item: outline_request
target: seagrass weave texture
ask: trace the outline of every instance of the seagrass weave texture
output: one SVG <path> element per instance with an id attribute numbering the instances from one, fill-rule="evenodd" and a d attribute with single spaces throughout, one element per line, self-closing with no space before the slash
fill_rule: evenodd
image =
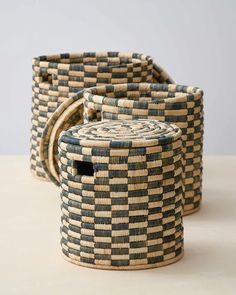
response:
<path id="1" fill-rule="evenodd" d="M 183 149 L 183 165 L 184 201 L 184 215 L 189 214 L 199 209 L 202 196 L 202 155 L 203 133 L 203 92 L 200 88 L 169 84 L 155 84 L 141 83 L 139 84 L 108 85 L 100 88 L 96 87 L 85 91 L 84 96 L 85 100 L 84 105 L 84 118 L 85 122 L 101 119 L 105 120 L 130 119 L 155 119 L 174 123 L 182 129 Z"/>
<path id="2" fill-rule="evenodd" d="M 31 153 L 31 169 L 34 175 L 42 178 L 49 178 L 53 181 L 58 184 L 57 143 L 60 132 L 74 125 L 83 123 L 83 99 L 77 102 L 77 111 L 69 118 L 66 117 L 65 110 L 73 100 L 71 97 L 81 89 L 98 85 L 132 82 L 146 82 L 157 81 L 160 83 L 173 83 L 173 81 L 167 73 L 161 67 L 154 63 L 150 57 L 142 54 L 132 53 L 110 52 L 86 52 L 88 53 L 69 54 L 65 54 L 50 56 L 42 56 L 33 60 L 33 89 L 32 120 Z M 60 124 L 57 119 L 60 115 L 62 119 Z"/>
<path id="3" fill-rule="evenodd" d="M 152 78 L 152 58 L 139 54 L 128 54 L 115 52 L 105 53 L 89 53 L 65 54 L 50 56 L 42 56 L 33 60 L 33 94 L 32 117 L 31 159 L 31 170 L 36 173 L 36 176 L 44 178 L 47 177 L 40 163 L 39 148 L 42 135 L 46 122 L 61 103 L 78 91 L 84 88 L 109 83 L 119 83 L 127 81 L 134 81 L 138 82 L 145 81 L 150 81 Z M 82 123 L 81 112 L 77 112 L 76 123 Z"/>
<path id="4" fill-rule="evenodd" d="M 182 188 L 182 148 L 181 131 L 177 126 L 152 120 L 132 120 L 122 121 L 104 121 L 75 126 L 62 133 L 59 142 L 59 158 L 60 172 L 62 221 L 61 230 L 61 244 L 63 253 L 66 259 L 73 263 L 89 267 L 111 269 L 138 269 L 162 266 L 175 262 L 183 256 L 183 247 L 182 204 L 183 199 Z"/>

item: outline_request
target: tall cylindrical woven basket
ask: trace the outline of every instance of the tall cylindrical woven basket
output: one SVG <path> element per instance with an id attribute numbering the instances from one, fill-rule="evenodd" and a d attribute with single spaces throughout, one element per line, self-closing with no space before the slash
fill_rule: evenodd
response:
<path id="1" fill-rule="evenodd" d="M 182 216 L 183 210 L 182 203 L 183 199 L 182 184 L 182 148 L 181 131 L 177 126 L 152 120 L 123 121 L 97 122 L 73 127 L 62 133 L 59 142 L 59 154 L 62 209 L 61 243 L 64 256 L 69 261 L 83 266 L 106 269 L 142 269 L 163 266 L 179 260 L 183 254 L 183 235 Z"/>
<path id="2" fill-rule="evenodd" d="M 60 132 L 74 125 L 83 123 L 83 98 L 77 101 L 77 110 L 71 118 L 66 117 L 64 110 L 68 108 L 76 92 L 82 89 L 92 87 L 97 85 L 125 83 L 132 82 L 149 82 L 153 81 L 161 83 L 173 83 L 173 81 L 167 73 L 159 66 L 153 63 L 152 58 L 143 54 L 133 53 L 111 52 L 87 52 L 75 54 L 65 54 L 49 56 L 41 56 L 33 60 L 33 89 L 32 112 L 31 147 L 31 170 L 34 175 L 42 179 L 49 178 L 58 181 L 57 148 L 57 142 Z M 57 122 L 57 116 L 64 116 L 62 125 Z M 77 94 L 76 98 L 80 97 Z"/>
<path id="3" fill-rule="evenodd" d="M 182 129 L 183 149 L 183 172 L 184 194 L 184 215 L 189 214 L 198 210 L 200 206 L 202 195 L 202 156 L 203 134 L 203 92 L 200 88 L 169 84 L 170 85 L 141 83 L 137 84 L 109 85 L 85 90 L 84 95 L 85 100 L 84 105 L 84 121 L 87 122 L 99 119 L 106 120 L 129 119 L 155 119 L 174 123 Z"/>

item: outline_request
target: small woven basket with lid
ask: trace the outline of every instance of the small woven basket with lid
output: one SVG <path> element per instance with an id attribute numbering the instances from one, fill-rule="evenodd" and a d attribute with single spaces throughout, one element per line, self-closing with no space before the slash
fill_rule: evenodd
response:
<path id="1" fill-rule="evenodd" d="M 102 121 L 73 127 L 62 133 L 59 142 L 59 153 L 62 219 L 61 233 L 62 237 L 61 242 L 63 254 L 66 259 L 76 264 L 93 268 L 112 269 L 142 269 L 163 266 L 175 262 L 183 256 L 183 244 L 182 207 L 183 196 L 182 187 L 182 148 L 181 131 L 177 126 L 152 120 L 128 120 L 126 121 Z"/>

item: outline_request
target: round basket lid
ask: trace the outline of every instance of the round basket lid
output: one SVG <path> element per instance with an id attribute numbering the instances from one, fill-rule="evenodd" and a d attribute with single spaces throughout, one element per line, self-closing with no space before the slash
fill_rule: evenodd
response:
<path id="1" fill-rule="evenodd" d="M 182 132 L 180 128 L 173 124 L 162 122 L 155 120 L 142 119 L 138 120 L 125 120 L 103 121 L 89 123 L 82 125 L 77 125 L 61 133 L 59 143 L 62 142 L 75 145 L 79 145 L 83 147 L 116 149 L 148 147 L 153 146 L 171 144 L 181 137 Z"/>

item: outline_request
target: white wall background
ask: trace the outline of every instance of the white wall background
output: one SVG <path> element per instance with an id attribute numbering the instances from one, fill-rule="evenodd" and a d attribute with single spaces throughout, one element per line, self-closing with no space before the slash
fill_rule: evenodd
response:
<path id="1" fill-rule="evenodd" d="M 31 58 L 39 55 L 65 52 L 106 50 L 143 52 L 152 56 L 154 60 L 166 69 L 179 84 L 199 86 L 205 91 L 205 154 L 236 154 L 235 116 L 236 110 L 236 99 L 235 94 L 236 76 L 235 72 L 236 66 L 236 1 L 224 0 L 174 0 L 170 1 L 140 0 L 73 0 L 56 1 L 16 0 L 0 0 L 0 83 L 1 88 L 0 97 L 0 154 L 29 154 L 31 93 Z"/>

